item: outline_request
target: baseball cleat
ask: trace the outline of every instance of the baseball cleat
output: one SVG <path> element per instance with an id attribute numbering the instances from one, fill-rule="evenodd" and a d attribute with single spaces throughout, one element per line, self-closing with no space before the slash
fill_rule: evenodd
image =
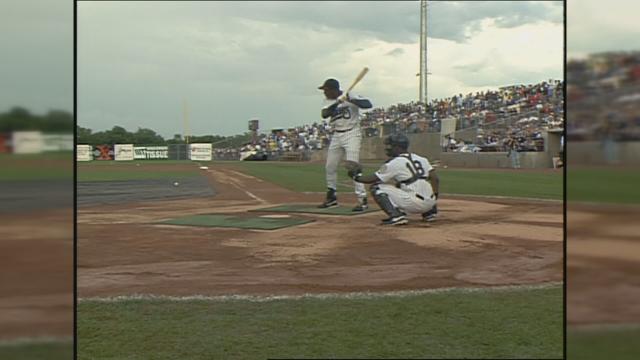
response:
<path id="1" fill-rule="evenodd" d="M 359 201 L 358 205 L 357 205 L 351 210 L 354 212 L 362 212 L 368 209 L 368 204 L 366 199 L 363 199 Z"/>
<path id="2" fill-rule="evenodd" d="M 408 223 L 408 220 L 405 215 L 401 215 L 401 216 L 392 217 L 382 220 L 381 226 L 382 225 L 403 225 Z"/>
<path id="3" fill-rule="evenodd" d="M 337 199 L 335 198 L 333 199 L 328 199 L 324 202 L 317 207 L 319 208 L 328 208 L 337 207 L 338 205 Z"/>
<path id="4" fill-rule="evenodd" d="M 426 222 L 432 222 L 436 220 L 437 215 L 438 211 L 437 209 L 437 205 L 430 210 L 422 214 L 422 220 Z"/>
<path id="5" fill-rule="evenodd" d="M 324 202 L 317 207 L 320 208 L 330 208 L 338 206 L 337 198 L 335 189 L 329 188 L 328 189 L 327 194 Z"/>

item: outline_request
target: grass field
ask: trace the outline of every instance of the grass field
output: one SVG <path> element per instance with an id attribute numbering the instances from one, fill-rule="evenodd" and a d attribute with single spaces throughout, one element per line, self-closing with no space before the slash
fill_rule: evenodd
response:
<path id="1" fill-rule="evenodd" d="M 640 192 L 637 191 L 637 185 L 640 184 L 640 171 L 633 169 L 623 169 L 609 168 L 591 169 L 586 168 L 578 169 L 568 170 L 567 177 L 567 201 L 583 201 L 601 203 L 609 203 L 640 204 Z"/>
<path id="2" fill-rule="evenodd" d="M 0 344 L 0 359 L 15 360 L 33 360 L 37 359 L 48 360 L 68 360 L 73 358 L 73 343 L 61 341 L 59 342 L 27 343 L 5 344 Z"/>
<path id="3" fill-rule="evenodd" d="M 81 161 L 77 163 L 79 169 L 85 168 L 96 167 L 110 167 L 116 165 L 127 165 L 129 166 L 161 164 L 162 165 L 193 165 L 195 161 L 187 160 L 135 160 L 133 161 L 97 161 L 83 162 Z M 201 162 L 204 164 L 209 164 L 214 162 Z"/>
<path id="4" fill-rule="evenodd" d="M 27 181 L 54 180 L 73 179 L 73 152 L 53 152 L 55 153 L 18 155 L 8 154 L 0 154 L 0 181 Z"/>
<path id="5" fill-rule="evenodd" d="M 194 170 L 190 172 L 186 171 L 145 171 L 141 170 L 139 171 L 112 171 L 106 172 L 102 171 L 96 172 L 91 172 L 79 171 L 77 177 L 78 181 L 86 182 L 101 181 L 111 181 L 134 180 L 165 179 L 172 179 L 177 180 L 189 177 L 200 176 L 199 172 Z"/>
<path id="6" fill-rule="evenodd" d="M 143 161 L 123 162 L 125 163 L 110 161 L 96 161 L 89 163 L 78 163 L 77 179 L 82 182 L 101 181 L 143 180 L 154 179 L 173 179 L 178 180 L 182 178 L 198 176 L 202 173 L 192 161 Z M 168 170 L 149 170 L 147 167 L 155 164 L 168 165 L 192 165 L 192 169 L 179 168 Z"/>
<path id="7" fill-rule="evenodd" d="M 438 169 L 441 180 L 441 194 L 450 194 L 488 195 L 562 200 L 562 172 L 515 172 L 500 170 L 464 170 Z M 113 167 L 114 162 L 95 162 L 78 164 L 78 181 L 95 181 L 178 178 L 199 175 L 199 171 L 192 161 L 180 161 L 146 162 L 145 161 L 120 163 L 118 167 Z M 326 192 L 324 164 L 314 163 L 256 162 L 225 162 L 225 164 L 234 164 L 247 173 L 294 191 L 303 192 Z M 155 163 L 163 164 L 194 164 L 193 171 L 178 170 L 174 171 L 150 171 L 145 169 L 146 165 Z M 352 192 L 351 180 L 346 176 L 346 170 L 339 171 L 339 192 Z M 372 174 L 378 166 L 366 166 L 365 171 Z M 215 168 L 216 162 L 202 164 Z"/>
<path id="8" fill-rule="evenodd" d="M 441 194 L 452 194 L 489 195 L 562 200 L 562 172 L 516 172 L 500 170 L 467 170 L 437 169 L 441 182 Z M 324 164 L 268 163 L 256 163 L 240 162 L 239 165 L 248 173 L 252 175 L 280 185 L 291 190 L 299 191 L 326 192 Z M 339 182 L 348 184 L 350 180 L 346 174 L 346 170 L 339 170 Z M 378 166 L 365 166 L 365 173 L 372 173 L 377 170 Z M 352 187 L 344 185 L 337 190 L 342 191 L 352 191 Z"/>
<path id="9" fill-rule="evenodd" d="M 117 302 L 82 301 L 79 305 L 79 359 L 244 359 L 289 358 L 343 358 L 347 357 L 384 358 L 428 357 L 445 358 L 562 358 L 562 287 L 465 293 L 461 290 L 401 297 L 351 298 L 320 299 L 316 298 L 286 299 L 257 302 L 246 300 L 190 300 L 186 301 L 156 300 L 128 300 Z"/>
<path id="10" fill-rule="evenodd" d="M 599 329 L 578 330 L 574 329 L 568 331 L 567 342 L 567 358 L 579 360 L 599 360 L 603 359 L 630 360 L 640 358 L 640 343 L 637 342 L 640 337 L 640 327 L 636 326 L 635 328 Z"/>
<path id="11" fill-rule="evenodd" d="M 437 170 L 441 180 L 441 193 L 448 194 L 486 195 L 563 200 L 563 172 L 539 172 L 525 171 L 444 169 Z M 567 176 L 567 201 L 583 202 L 640 204 L 640 192 L 634 191 L 636 184 L 640 182 L 640 171 L 632 169 L 592 169 L 585 168 L 569 170 Z M 305 192 L 322 192 L 326 190 L 324 180 L 324 165 L 320 163 L 252 162 L 222 162 L 226 164 L 233 163 L 247 173 L 282 186 L 291 190 Z M 188 172 L 182 171 L 145 171 L 144 166 L 148 164 L 194 164 L 190 161 L 140 161 L 123 163 L 129 170 L 113 169 L 114 162 L 99 162 L 78 163 L 78 180 L 83 181 L 144 179 L 196 176 L 199 171 Z M 353 191 L 345 170 L 341 169 L 339 173 L 339 191 Z M 378 166 L 367 165 L 364 170 L 369 173 L 376 171 Z M 217 162 L 202 163 L 215 168 Z M 0 174 L 0 179 L 16 175 Z M 41 170 L 33 169 L 33 171 L 45 175 Z M 55 171 L 46 176 L 57 176 Z M 22 173 L 21 177 L 26 177 L 28 173 Z"/>

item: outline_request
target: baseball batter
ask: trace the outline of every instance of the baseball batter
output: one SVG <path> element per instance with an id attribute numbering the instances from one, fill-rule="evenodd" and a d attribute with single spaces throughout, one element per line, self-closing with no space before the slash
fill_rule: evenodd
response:
<path id="1" fill-rule="evenodd" d="M 385 138 L 385 152 L 390 158 L 375 174 L 363 176 L 361 167 L 357 164 L 349 169 L 349 175 L 357 182 L 365 184 L 372 184 L 371 189 L 372 196 L 380 207 L 389 217 L 381 221 L 383 225 L 401 225 L 409 222 L 405 214 L 417 213 L 422 214 L 423 220 L 430 221 L 434 219 L 437 212 L 436 204 L 439 187 L 439 179 L 434 169 L 426 158 L 413 153 L 408 152 L 409 140 L 405 135 L 395 134 Z"/>
<path id="2" fill-rule="evenodd" d="M 337 187 L 338 167 L 344 152 L 347 161 L 359 162 L 359 155 L 362 137 L 360 126 L 360 114 L 359 109 L 367 109 L 372 107 L 371 101 L 360 97 L 350 97 L 348 93 L 344 97 L 337 79 L 327 79 L 319 89 L 323 90 L 326 100 L 331 103 L 322 108 L 321 115 L 323 119 L 329 118 L 333 129 L 326 162 L 326 181 L 328 190 L 325 200 L 318 208 L 328 208 L 338 206 L 336 191 Z M 355 192 L 359 203 L 351 210 L 356 211 L 363 211 L 368 208 L 366 190 L 363 184 L 354 182 Z"/>

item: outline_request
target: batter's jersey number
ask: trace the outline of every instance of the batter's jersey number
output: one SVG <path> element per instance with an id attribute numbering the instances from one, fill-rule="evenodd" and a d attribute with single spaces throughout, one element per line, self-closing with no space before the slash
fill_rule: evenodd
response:
<path id="1" fill-rule="evenodd" d="M 350 119 L 351 117 L 351 110 L 347 107 L 345 107 L 341 112 L 340 116 L 338 118 Z"/>

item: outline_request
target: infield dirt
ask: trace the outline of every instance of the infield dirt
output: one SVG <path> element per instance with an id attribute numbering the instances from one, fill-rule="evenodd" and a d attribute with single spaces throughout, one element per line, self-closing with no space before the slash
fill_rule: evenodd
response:
<path id="1" fill-rule="evenodd" d="M 0 260 L 5 271 L 1 274 L 0 303 L 0 340 L 4 340 L 25 337 L 73 337 L 73 208 L 68 208 L 12 213 L 2 213 L 0 217 Z"/>
<path id="2" fill-rule="evenodd" d="M 444 197 L 439 204 L 440 216 L 434 224 L 421 223 L 415 216 L 408 226 L 388 228 L 378 225 L 384 214 L 379 212 L 349 217 L 301 214 L 295 216 L 312 218 L 317 221 L 304 225 L 271 231 L 173 226 L 153 223 L 181 216 L 210 213 L 233 214 L 275 205 L 298 203 L 318 204 L 324 195 L 297 193 L 240 172 L 232 165 L 216 165 L 203 172 L 217 195 L 190 199 L 85 207 L 78 209 L 78 294 L 80 298 L 141 294 L 168 295 L 288 294 L 423 289 L 431 288 L 530 284 L 563 281 L 562 202 L 450 198 Z M 354 194 L 338 194 L 342 206 L 352 206 L 355 202 Z"/>

